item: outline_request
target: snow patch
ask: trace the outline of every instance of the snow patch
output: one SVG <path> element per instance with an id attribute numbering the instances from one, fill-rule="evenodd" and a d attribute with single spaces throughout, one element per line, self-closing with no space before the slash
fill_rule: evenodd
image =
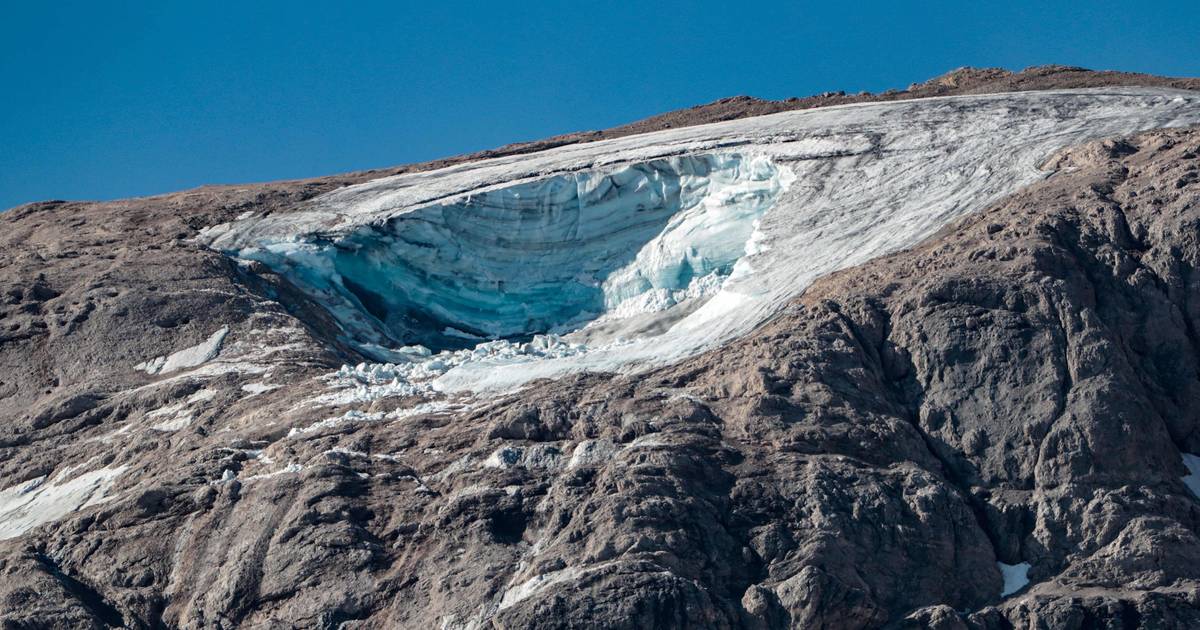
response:
<path id="1" fill-rule="evenodd" d="M 562 453 L 558 447 L 551 445 L 538 444 L 526 447 L 504 446 L 497 449 L 483 462 L 483 467 L 498 468 L 511 468 L 516 467 L 550 469 L 556 469 L 561 465 Z"/>
<path id="2" fill-rule="evenodd" d="M 134 427 L 132 423 L 127 422 L 119 428 L 107 434 L 91 438 L 87 441 L 98 441 L 107 444 L 112 442 L 117 438 L 131 431 Z"/>
<path id="3" fill-rule="evenodd" d="M 1183 481 L 1195 496 L 1200 497 L 1200 456 L 1188 453 L 1182 454 L 1183 463 L 1190 473 L 1182 478 Z"/>
<path id="4" fill-rule="evenodd" d="M 610 560 L 587 567 L 570 567 L 531 577 L 518 585 L 512 586 L 506 589 L 496 610 L 504 610 L 546 589 L 556 585 L 576 581 L 585 575 L 602 569 L 615 563 L 617 561 Z"/>
<path id="5" fill-rule="evenodd" d="M 207 339 L 199 344 L 179 351 L 167 356 L 161 356 L 137 365 L 135 369 L 141 370 L 151 374 L 161 374 L 201 365 L 215 358 L 220 352 L 222 344 L 230 329 L 226 326 L 216 331 Z"/>
<path id="6" fill-rule="evenodd" d="M 358 410 L 350 410 L 339 416 L 325 419 L 305 427 L 293 427 L 286 437 L 293 438 L 300 437 L 306 434 L 322 431 L 350 423 L 368 423 L 403 419 L 413 416 L 445 412 L 453 408 L 452 404 L 442 401 L 419 404 L 413 407 L 386 412 L 365 412 Z"/>
<path id="7" fill-rule="evenodd" d="M 197 391 L 181 402 L 154 410 L 147 413 L 147 418 L 154 418 L 166 416 L 171 417 L 150 427 L 151 429 L 164 432 L 172 432 L 188 427 L 194 418 L 194 413 L 186 408 L 193 405 L 209 401 L 215 398 L 218 393 L 214 390 L 205 388 Z"/>
<path id="8" fill-rule="evenodd" d="M 176 415 L 173 419 L 161 422 L 150 427 L 153 430 L 164 432 L 173 432 L 188 427 L 191 423 L 194 417 L 189 413 Z"/>
<path id="9" fill-rule="evenodd" d="M 349 449 L 338 446 L 323 452 L 323 454 L 330 455 L 330 454 L 348 457 L 351 458 L 370 458 L 371 456 L 366 452 Z"/>
<path id="10" fill-rule="evenodd" d="M 118 477 L 127 466 L 100 469 L 81 474 L 68 481 L 58 482 L 69 470 L 65 470 L 48 483 L 45 475 L 0 491 L 0 540 L 14 538 L 39 525 L 58 520 L 76 511 L 102 502 Z"/>
<path id="11" fill-rule="evenodd" d="M 571 469 L 598 465 L 608 461 L 616 454 L 618 449 L 610 440 L 603 439 L 584 440 L 577 444 L 573 450 L 566 468 Z"/>
<path id="12" fill-rule="evenodd" d="M 268 473 L 258 474 L 246 477 L 242 481 L 251 481 L 265 479 L 287 474 L 296 474 L 302 471 L 304 467 L 303 465 L 296 463 L 290 463 L 282 469 Z"/>
<path id="13" fill-rule="evenodd" d="M 1019 591 L 1029 584 L 1029 580 L 1027 576 L 1028 571 L 1031 567 L 1030 563 L 1025 562 L 1013 565 L 997 562 L 997 565 L 1002 574 L 1004 582 L 1001 597 L 1007 597 Z"/>
<path id="14" fill-rule="evenodd" d="M 246 398 L 250 398 L 266 392 L 271 391 L 280 387 L 280 385 L 263 383 L 250 383 L 241 385 L 241 390 L 249 394 Z"/>

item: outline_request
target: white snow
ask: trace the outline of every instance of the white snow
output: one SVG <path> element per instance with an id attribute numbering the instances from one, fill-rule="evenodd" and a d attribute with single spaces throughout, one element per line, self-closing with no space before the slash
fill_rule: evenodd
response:
<path id="1" fill-rule="evenodd" d="M 148 418 L 170 417 L 150 427 L 151 429 L 164 432 L 172 432 L 185 428 L 191 424 L 195 414 L 189 407 L 212 400 L 218 394 L 215 390 L 205 388 L 197 391 L 181 402 L 154 410 L 146 414 Z"/>
<path id="2" fill-rule="evenodd" d="M 250 383 L 241 385 L 241 390 L 250 394 L 245 398 L 250 398 L 263 393 L 271 391 L 280 387 L 278 384 L 256 383 Z"/>
<path id="3" fill-rule="evenodd" d="M 1002 574 L 1004 582 L 1001 597 L 1006 597 L 1015 593 L 1029 584 L 1029 580 L 1027 576 L 1028 571 L 1031 567 L 1030 563 L 1025 562 L 1013 565 L 997 562 L 997 565 Z"/>
<path id="4" fill-rule="evenodd" d="M 342 389 L 329 404 L 435 391 L 505 390 L 539 378 L 586 370 L 633 372 L 673 362 L 729 341 L 775 314 L 819 276 L 912 246 L 959 218 L 1050 174 L 1038 168 L 1056 150 L 1081 142 L 1151 129 L 1200 123 L 1200 94 L 1152 88 L 1104 88 L 954 97 L 824 108 L 682 128 L 384 178 L 326 193 L 299 213 L 250 218 L 206 229 L 200 238 L 214 248 L 275 266 L 325 305 L 346 330 L 347 340 L 393 365 L 390 380 Z M 550 332 L 563 352 L 525 352 L 516 339 L 476 343 L 464 335 L 507 337 Z M 406 344 L 448 349 L 428 355 L 388 349 Z"/>
<path id="5" fill-rule="evenodd" d="M 389 412 L 365 412 L 358 410 L 349 410 L 340 416 L 324 419 L 305 427 L 295 427 L 289 430 L 287 437 L 292 438 L 301 437 L 306 434 L 328 429 L 349 423 L 367 423 L 402 419 L 418 415 L 439 413 L 452 409 L 452 405 L 443 401 L 423 403 L 407 408 L 399 409 Z"/>
<path id="6" fill-rule="evenodd" d="M 107 434 L 88 439 L 88 441 L 99 441 L 107 444 L 112 442 L 117 438 L 131 431 L 135 426 L 131 423 L 126 423 L 119 428 Z"/>
<path id="7" fill-rule="evenodd" d="M 125 470 L 125 465 L 111 468 L 103 468 L 81 474 L 68 481 L 58 481 L 71 470 L 64 470 L 47 483 L 47 477 L 43 476 L 0 490 L 0 540 L 13 538 L 39 525 L 60 519 L 77 510 L 102 502 L 118 476 Z"/>
<path id="8" fill-rule="evenodd" d="M 617 453 L 618 449 L 610 440 L 603 439 L 584 440 L 577 444 L 573 450 L 567 468 L 572 469 L 597 465 L 610 460 Z"/>
<path id="9" fill-rule="evenodd" d="M 594 570 L 599 567 L 590 567 L 586 569 L 575 567 L 570 567 L 534 576 L 519 584 L 505 590 L 497 610 L 503 610 L 512 606 L 544 589 L 559 584 L 576 580 L 588 571 Z"/>
<path id="10" fill-rule="evenodd" d="M 383 412 L 364 412 L 357 410 L 348 410 L 342 416 L 324 419 L 305 427 L 293 427 L 286 436 L 291 438 L 314 432 L 328 429 L 348 423 L 377 422 L 383 420 L 387 414 Z"/>
<path id="11" fill-rule="evenodd" d="M 191 424 L 193 417 L 190 413 L 178 414 L 172 419 L 161 422 L 150 427 L 153 430 L 164 432 L 173 432 L 185 428 Z"/>
<path id="12" fill-rule="evenodd" d="M 234 337 L 224 336 L 216 355 L 203 363 L 133 390 L 156 389 L 178 381 L 208 379 L 230 374 L 250 375 L 255 374 L 269 374 L 276 364 L 293 358 L 295 354 L 307 352 L 316 348 L 304 330 L 293 326 L 279 326 L 277 321 L 260 313 L 255 313 L 249 321 L 252 328 Z M 153 362 L 148 362 L 137 367 L 141 369 Z"/>
<path id="13" fill-rule="evenodd" d="M 142 370 L 150 374 L 161 374 L 201 365 L 214 358 L 220 353 L 222 343 L 229 331 L 229 327 L 222 327 L 201 343 L 174 353 L 168 356 L 161 356 L 137 365 L 135 369 Z"/>
<path id="14" fill-rule="evenodd" d="M 1183 462 L 1189 473 L 1189 474 L 1181 478 L 1194 495 L 1200 498 L 1200 456 L 1188 453 L 1182 453 Z"/>
<path id="15" fill-rule="evenodd" d="M 335 454 L 353 458 L 355 457 L 366 458 L 371 457 L 368 453 L 338 446 L 323 452 L 323 454 Z"/>
<path id="16" fill-rule="evenodd" d="M 300 472 L 304 469 L 303 465 L 296 463 L 290 463 L 281 469 L 267 473 L 252 475 L 244 478 L 243 481 L 251 481 L 275 477 L 286 474 L 296 474 Z"/>
<path id="17" fill-rule="evenodd" d="M 561 465 L 562 453 L 555 445 L 536 444 L 525 447 L 515 446 L 503 446 L 494 451 L 483 463 L 483 467 L 496 468 L 510 468 L 517 467 L 551 469 L 556 469 Z"/>
<path id="18" fill-rule="evenodd" d="M 578 581 L 584 576 L 605 569 L 621 562 L 620 558 L 601 562 L 585 567 L 569 567 L 533 576 L 518 584 L 510 584 L 503 593 L 497 607 L 497 611 L 506 609 L 548 588 L 561 584 Z M 670 571 L 659 571 L 660 574 L 670 575 Z M 542 540 L 532 550 L 536 551 Z"/>

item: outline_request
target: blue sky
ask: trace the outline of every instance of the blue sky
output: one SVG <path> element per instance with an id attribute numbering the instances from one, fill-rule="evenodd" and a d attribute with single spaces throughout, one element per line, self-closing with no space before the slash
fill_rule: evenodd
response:
<path id="1" fill-rule="evenodd" d="M 425 160 L 574 130 L 602 128 L 735 94 L 780 98 L 840 89 L 850 91 L 900 88 L 962 65 L 1020 67 L 1056 63 L 1184 76 L 1200 76 L 1200 3 L 1194 2 L 922 2 L 549 2 L 175 2 L 64 2 L 8 3 L 0 29 L 0 71 L 6 88 L 0 102 L 0 208 L 40 199 L 103 199 L 159 193 L 202 185 L 304 177 Z"/>

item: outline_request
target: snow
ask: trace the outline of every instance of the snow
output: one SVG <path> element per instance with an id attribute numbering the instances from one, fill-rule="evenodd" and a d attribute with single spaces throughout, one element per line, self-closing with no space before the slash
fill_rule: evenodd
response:
<path id="1" fill-rule="evenodd" d="M 119 428 L 107 434 L 89 439 L 88 441 L 99 441 L 106 444 L 110 443 L 129 432 L 135 427 L 132 423 L 127 423 Z"/>
<path id="2" fill-rule="evenodd" d="M 243 481 L 249 482 L 250 481 L 265 479 L 287 474 L 295 474 L 299 473 L 304 469 L 303 465 L 296 463 L 290 463 L 281 469 L 267 473 L 252 475 L 244 478 Z"/>
<path id="3" fill-rule="evenodd" d="M 351 410 L 338 417 L 328 418 L 304 427 L 295 427 L 290 430 L 287 437 L 292 438 L 315 432 L 324 430 L 350 423 L 377 422 L 383 420 L 387 414 L 383 412 L 363 412 L 359 410 Z"/>
<path id="4" fill-rule="evenodd" d="M 588 351 L 584 344 L 566 342 L 558 335 L 538 335 L 525 343 L 502 340 L 481 343 L 473 348 L 432 354 L 423 346 L 409 346 L 392 352 L 392 358 L 399 363 L 345 365 L 336 372 L 325 376 L 328 385 L 335 390 L 315 397 L 308 403 L 318 406 L 332 406 L 364 403 L 387 397 L 431 396 L 437 394 L 436 379 L 456 367 L 470 363 L 506 365 L 521 361 L 575 356 Z"/>
<path id="5" fill-rule="evenodd" d="M 1188 453 L 1182 454 L 1183 463 L 1190 473 L 1182 478 L 1182 479 L 1194 496 L 1200 497 L 1200 456 Z"/>
<path id="6" fill-rule="evenodd" d="M 1031 567 L 1030 563 L 1025 562 L 1013 565 L 997 562 L 997 565 L 1002 574 L 1004 582 L 1001 597 L 1006 597 L 1019 591 L 1029 584 L 1029 580 L 1027 576 L 1028 571 Z"/>
<path id="7" fill-rule="evenodd" d="M 172 432 L 188 427 L 194 418 L 194 411 L 188 408 L 194 405 L 210 401 L 215 398 L 217 394 L 215 390 L 205 388 L 197 391 L 181 402 L 154 410 L 147 413 L 147 418 L 156 418 L 170 416 L 149 428 L 164 432 Z"/>
<path id="8" fill-rule="evenodd" d="M 259 260 L 280 271 L 324 305 L 342 326 L 347 341 L 395 367 L 390 380 L 339 387 L 337 402 L 365 402 L 375 396 L 502 390 L 576 371 L 634 372 L 678 361 L 740 336 L 784 307 L 818 277 L 914 245 L 948 224 L 1050 174 L 1038 168 L 1055 151 L 1081 142 L 1151 129 L 1200 123 L 1200 95 L 1152 88 L 1105 88 L 968 96 L 823 108 L 669 130 L 381 178 L 321 195 L 298 213 L 252 218 L 207 228 L 200 240 L 233 256 Z M 527 353 L 523 344 L 534 335 L 545 335 L 564 351 Z"/>
<path id="9" fill-rule="evenodd" d="M 610 460 L 616 454 L 618 449 L 610 440 L 603 439 L 584 440 L 577 444 L 573 450 L 566 468 L 571 469 L 598 465 Z"/>
<path id="10" fill-rule="evenodd" d="M 569 567 L 533 576 L 517 585 L 510 584 L 504 592 L 497 607 L 497 611 L 504 610 L 546 589 L 565 583 L 577 582 L 585 576 L 608 568 L 621 562 L 618 558 L 601 562 L 585 567 Z M 669 571 L 661 571 L 660 574 L 670 574 Z"/>
<path id="11" fill-rule="evenodd" d="M 118 476 L 126 469 L 125 465 L 111 468 L 103 468 L 81 474 L 68 481 L 58 481 L 72 470 L 65 470 L 48 482 L 46 475 L 0 490 L 0 540 L 14 538 L 39 525 L 61 519 L 73 512 L 102 502 Z"/>
<path id="12" fill-rule="evenodd" d="M 193 419 L 192 414 L 181 414 L 169 420 L 164 421 L 152 426 L 151 429 L 163 432 L 173 432 L 185 428 L 190 425 Z"/>
<path id="13" fill-rule="evenodd" d="M 256 461 L 260 463 L 269 465 L 274 463 L 274 460 L 261 449 L 255 449 L 236 448 L 232 449 L 224 449 L 243 453 L 247 456 L 247 461 Z"/>
<path id="14" fill-rule="evenodd" d="M 531 468 L 554 469 L 559 468 L 563 453 L 554 445 L 536 444 L 527 447 L 511 446 L 503 446 L 494 451 L 483 463 L 483 467 L 496 468 L 511 468 L 518 467 Z"/>
<path id="15" fill-rule="evenodd" d="M 293 326 L 280 326 L 272 317 L 256 312 L 249 321 L 252 328 L 232 338 L 226 333 L 216 354 L 205 362 L 143 386 L 134 390 L 155 389 L 177 382 L 220 377 L 228 374 L 251 375 L 268 374 L 277 363 L 294 358 L 296 354 L 312 351 L 316 346 L 312 343 L 304 330 Z M 147 362 L 136 367 L 142 369 L 154 362 Z M 161 359 L 165 363 L 166 357 L 160 357 L 154 361 Z"/>
<path id="16" fill-rule="evenodd" d="M 407 408 L 399 409 L 389 412 L 364 412 L 360 410 L 350 410 L 339 416 L 321 420 L 305 427 L 295 427 L 289 430 L 287 437 L 292 438 L 303 437 L 304 435 L 333 428 L 350 423 L 371 423 L 389 420 L 398 420 L 414 416 L 446 412 L 454 407 L 448 403 L 440 401 L 429 403 L 423 403 Z"/>
<path id="17" fill-rule="evenodd" d="M 518 585 L 511 587 L 505 591 L 498 606 L 498 610 L 504 610 L 545 589 L 558 584 L 576 581 L 587 572 L 593 570 L 598 567 L 592 567 L 585 569 L 574 567 L 569 567 L 532 577 Z"/>
<path id="18" fill-rule="evenodd" d="M 271 391 L 280 387 L 278 384 L 256 383 L 250 383 L 241 385 L 241 390 L 250 394 L 245 398 L 250 398 L 263 393 Z"/>
<path id="19" fill-rule="evenodd" d="M 323 452 L 323 454 L 334 454 L 354 458 L 354 457 L 365 458 L 371 457 L 368 453 L 338 446 Z"/>
<path id="20" fill-rule="evenodd" d="M 229 327 L 222 327 L 201 343 L 174 353 L 168 356 L 161 356 L 137 365 L 135 369 L 142 370 L 150 374 L 161 374 L 201 365 L 215 358 L 220 352 L 222 344 L 229 331 Z"/>

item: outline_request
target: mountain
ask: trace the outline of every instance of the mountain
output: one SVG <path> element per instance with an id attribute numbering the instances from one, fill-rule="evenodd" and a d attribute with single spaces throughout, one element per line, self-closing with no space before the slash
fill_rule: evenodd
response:
<path id="1" fill-rule="evenodd" d="M 767 101 L 737 97 L 600 132 L 581 133 L 420 165 L 301 181 L 215 187 L 123 201 L 31 203 L 0 214 L 0 613 L 5 628 L 463 628 L 690 627 L 745 628 L 1188 628 L 1200 623 L 1200 170 L 1200 81 L 1049 66 L 1021 71 L 962 69 L 902 91 Z"/>

